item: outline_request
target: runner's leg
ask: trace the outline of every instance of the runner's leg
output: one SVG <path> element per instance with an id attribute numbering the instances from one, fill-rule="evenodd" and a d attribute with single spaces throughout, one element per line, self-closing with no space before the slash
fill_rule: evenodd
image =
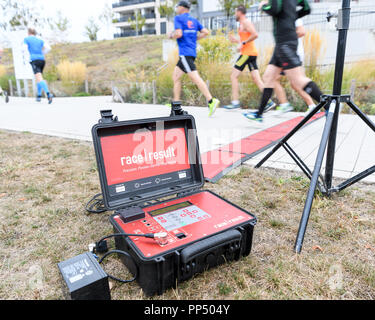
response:
<path id="1" fill-rule="evenodd" d="M 265 72 L 263 76 L 264 84 L 265 88 L 264 88 L 260 104 L 258 111 L 258 116 L 262 116 L 264 109 L 266 106 L 269 100 L 271 99 L 277 78 L 282 70 L 281 68 L 271 64 L 270 63 L 267 67 Z"/>
<path id="2" fill-rule="evenodd" d="M 288 103 L 288 102 L 285 90 L 282 86 L 280 82 L 282 75 L 281 77 L 281 73 L 277 78 L 275 82 L 275 86 L 274 88 L 276 97 L 277 97 L 279 104 L 283 104 Z"/>
<path id="3" fill-rule="evenodd" d="M 173 77 L 174 86 L 173 91 L 173 101 L 180 101 L 181 99 L 182 82 L 181 79 L 184 74 L 184 70 L 183 72 L 179 67 L 176 66 L 174 70 Z"/>
<path id="4" fill-rule="evenodd" d="M 199 71 L 193 71 L 188 73 L 189 78 L 191 79 L 193 83 L 197 85 L 198 88 L 205 97 L 208 102 L 210 102 L 213 98 L 209 90 L 207 85 L 200 76 L 198 72 Z"/>
<path id="5" fill-rule="evenodd" d="M 232 103 L 237 102 L 239 103 L 239 81 L 238 79 L 242 72 L 242 71 L 239 70 L 235 68 L 233 68 L 231 76 L 232 92 Z"/>
<path id="6" fill-rule="evenodd" d="M 260 74 L 260 73 L 258 69 L 251 71 L 251 75 L 252 79 L 257 86 L 262 93 L 265 87 Z"/>
<path id="7" fill-rule="evenodd" d="M 310 79 L 306 76 L 304 72 L 302 67 L 296 67 L 296 68 L 285 70 L 285 73 L 293 88 L 298 92 L 304 91 L 309 94 L 312 98 L 318 102 L 320 101 L 320 97 L 322 93 L 316 84 Z"/>

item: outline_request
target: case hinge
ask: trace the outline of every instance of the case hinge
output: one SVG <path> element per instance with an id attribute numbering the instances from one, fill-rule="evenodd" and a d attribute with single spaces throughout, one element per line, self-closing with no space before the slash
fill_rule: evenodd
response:
<path id="1" fill-rule="evenodd" d="M 189 195 L 193 193 L 195 193 L 195 192 L 200 190 L 200 188 L 196 187 L 180 193 L 177 193 L 177 197 L 183 197 L 187 195 Z"/>
<path id="2" fill-rule="evenodd" d="M 101 120 L 100 118 L 99 123 L 109 123 L 118 122 L 118 117 L 116 116 L 115 118 L 113 114 L 112 115 L 112 110 L 102 110 L 100 111 L 101 115 Z"/>
<path id="3" fill-rule="evenodd" d="M 171 105 L 171 117 L 178 116 L 186 115 L 189 113 L 182 109 L 182 105 L 181 102 L 174 101 Z"/>

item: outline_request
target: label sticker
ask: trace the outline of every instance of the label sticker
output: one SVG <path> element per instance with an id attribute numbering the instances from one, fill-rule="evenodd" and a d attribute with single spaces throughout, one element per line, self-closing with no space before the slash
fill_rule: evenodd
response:
<path id="1" fill-rule="evenodd" d="M 127 191 L 126 190 L 125 186 L 118 186 L 120 187 L 116 187 L 116 192 L 119 193 Z"/>

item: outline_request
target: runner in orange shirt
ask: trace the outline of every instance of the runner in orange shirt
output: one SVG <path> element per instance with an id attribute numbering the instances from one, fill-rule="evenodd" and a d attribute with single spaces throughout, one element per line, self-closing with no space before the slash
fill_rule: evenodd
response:
<path id="1" fill-rule="evenodd" d="M 235 109 L 240 108 L 239 93 L 239 83 L 238 78 L 245 69 L 248 66 L 253 80 L 262 93 L 264 89 L 264 85 L 259 72 L 257 64 L 258 51 L 254 42 L 258 35 L 253 24 L 246 16 L 247 11 L 245 6 L 241 5 L 236 8 L 235 14 L 236 20 L 240 23 L 239 32 L 239 38 L 234 37 L 233 35 L 229 35 L 229 38 L 232 43 L 238 43 L 239 45 L 238 50 L 241 54 L 236 63 L 231 74 L 232 92 L 232 104 L 223 107 L 227 109 Z M 266 109 L 270 109 L 276 105 L 271 100 Z"/>

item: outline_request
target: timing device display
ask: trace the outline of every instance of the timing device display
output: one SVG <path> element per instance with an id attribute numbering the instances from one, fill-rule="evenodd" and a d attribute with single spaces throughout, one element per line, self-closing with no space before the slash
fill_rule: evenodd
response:
<path id="1" fill-rule="evenodd" d="M 147 130 L 140 130 L 134 133 L 104 137 L 100 138 L 106 177 L 110 195 L 115 196 L 121 194 L 154 187 L 190 179 L 192 175 L 189 161 L 189 157 L 185 132 L 185 128 L 176 128 L 172 129 L 151 131 Z"/>
<path id="2" fill-rule="evenodd" d="M 212 217 L 207 213 L 188 201 L 181 203 L 175 205 L 160 209 L 149 212 L 149 214 L 153 217 L 155 221 L 159 223 L 165 230 L 170 231 L 190 225 L 194 223 L 202 221 Z"/>

